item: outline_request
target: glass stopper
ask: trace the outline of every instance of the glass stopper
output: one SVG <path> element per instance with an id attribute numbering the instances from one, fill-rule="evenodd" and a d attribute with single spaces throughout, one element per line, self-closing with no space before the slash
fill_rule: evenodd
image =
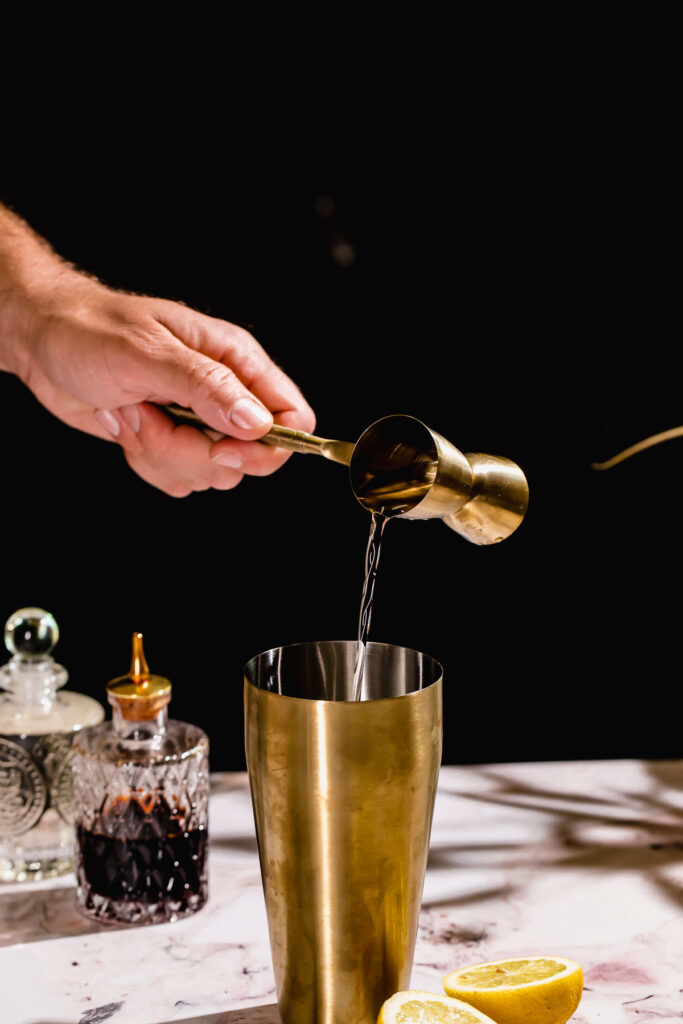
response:
<path id="1" fill-rule="evenodd" d="M 59 629 L 56 621 L 52 614 L 43 609 L 35 607 L 25 607 L 14 612 L 6 621 L 4 633 L 4 639 L 7 649 L 12 653 L 29 659 L 33 658 L 38 659 L 44 657 L 50 653 L 57 643 L 59 638 Z"/>

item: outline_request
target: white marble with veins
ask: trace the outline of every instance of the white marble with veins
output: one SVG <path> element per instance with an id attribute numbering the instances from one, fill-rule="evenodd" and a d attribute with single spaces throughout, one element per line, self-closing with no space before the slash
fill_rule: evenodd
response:
<path id="1" fill-rule="evenodd" d="M 412 986 L 440 992 L 442 975 L 461 965 L 523 954 L 559 954 L 577 959 L 584 967 L 586 988 L 572 1024 L 670 1024 L 683 1019 L 683 762 L 604 761 L 442 768 Z M 214 775 L 210 812 L 210 901 L 199 914 L 175 924 L 141 928 L 96 927 L 75 912 L 72 876 L 39 885 L 0 885 L 0 1020 L 5 1024 L 158 1024 L 181 1021 L 191 1024 L 279 1024 L 247 780 L 244 774 Z"/>

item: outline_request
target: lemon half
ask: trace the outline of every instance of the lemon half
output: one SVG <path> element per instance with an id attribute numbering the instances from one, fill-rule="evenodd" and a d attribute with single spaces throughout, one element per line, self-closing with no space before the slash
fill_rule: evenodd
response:
<path id="1" fill-rule="evenodd" d="M 489 1017 L 472 1006 L 450 996 L 414 990 L 399 992 L 390 997 L 383 1005 L 378 1018 L 378 1024 L 496 1024 Z"/>
<path id="2" fill-rule="evenodd" d="M 444 988 L 448 995 L 471 1004 L 490 1016 L 499 1024 L 566 1024 L 580 1002 L 583 988 L 582 970 L 579 964 L 567 958 L 550 956 L 530 956 L 522 958 L 508 959 L 474 965 L 450 973 L 443 980 Z"/>

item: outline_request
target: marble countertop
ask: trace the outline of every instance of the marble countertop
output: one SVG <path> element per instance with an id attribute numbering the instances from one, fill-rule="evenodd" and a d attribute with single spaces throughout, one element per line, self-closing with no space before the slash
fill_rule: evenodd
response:
<path id="1" fill-rule="evenodd" d="M 584 966 L 585 992 L 572 1024 L 624 1024 L 683 1021 L 683 762 L 604 761 L 543 763 L 441 768 L 412 987 L 441 992 L 441 976 L 459 966 L 526 953 L 568 955 Z M 81 919 L 74 906 L 73 875 L 41 884 L 0 886 L 0 1020 L 5 1024 L 162 1024 L 279 1024 L 247 778 L 243 773 L 213 775 L 210 814 L 210 900 L 200 912 L 185 921 L 145 928 L 111 928 Z"/>

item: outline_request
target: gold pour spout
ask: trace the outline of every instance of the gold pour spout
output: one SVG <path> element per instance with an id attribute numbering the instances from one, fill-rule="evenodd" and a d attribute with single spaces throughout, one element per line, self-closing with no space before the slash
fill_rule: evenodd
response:
<path id="1" fill-rule="evenodd" d="M 140 686 L 148 683 L 150 675 L 149 668 L 145 656 L 143 646 L 143 633 L 135 632 L 132 637 L 132 653 L 131 666 L 129 676 L 136 686 Z"/>
<path id="2" fill-rule="evenodd" d="M 107 694 L 109 703 L 118 708 L 124 718 L 130 721 L 145 721 L 153 718 L 169 703 L 171 696 L 171 682 L 166 678 L 150 673 L 143 649 L 143 633 L 135 632 L 132 636 L 132 654 L 130 672 L 126 675 L 112 679 L 107 685 Z"/>

